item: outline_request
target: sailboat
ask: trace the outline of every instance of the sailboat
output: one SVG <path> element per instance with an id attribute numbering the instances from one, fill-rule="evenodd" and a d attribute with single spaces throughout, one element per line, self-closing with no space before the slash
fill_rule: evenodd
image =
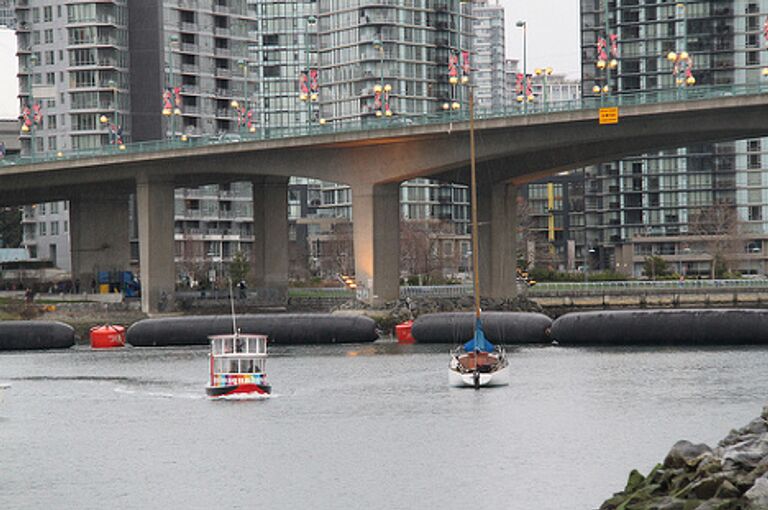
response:
<path id="1" fill-rule="evenodd" d="M 451 359 L 449 365 L 449 385 L 460 387 L 474 387 L 477 391 L 480 387 L 505 385 L 509 384 L 509 365 L 504 348 L 493 344 L 486 338 L 482 324 L 480 302 L 478 239 L 477 198 L 476 167 L 474 125 L 474 94 L 470 88 L 469 100 L 471 196 L 472 241 L 473 245 L 472 259 L 473 267 L 474 301 L 475 320 L 473 338 L 451 351 Z"/>

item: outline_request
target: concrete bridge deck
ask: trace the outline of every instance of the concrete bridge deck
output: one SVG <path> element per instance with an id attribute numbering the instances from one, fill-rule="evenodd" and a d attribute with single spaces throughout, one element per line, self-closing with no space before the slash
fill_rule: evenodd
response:
<path id="1" fill-rule="evenodd" d="M 352 189 L 355 266 L 361 297 L 374 301 L 395 299 L 399 291 L 399 184 L 406 179 L 425 177 L 467 183 L 469 163 L 467 114 L 391 122 L 382 129 L 347 130 L 332 126 L 305 132 L 285 131 L 272 138 L 268 132 L 227 144 L 218 139 L 130 144 L 124 150 L 101 151 L 94 154 L 62 154 L 0 161 L 0 206 L 60 200 L 72 201 L 73 272 L 84 278 L 102 263 L 128 261 L 127 197 L 130 192 L 137 195 L 142 285 L 146 288 L 144 309 L 151 312 L 160 298 L 172 294 L 174 286 L 173 188 L 248 179 L 254 183 L 254 234 L 258 240 L 252 263 L 258 286 L 285 287 L 287 271 L 287 179 L 294 175 L 348 184 Z M 481 286 L 490 297 L 501 297 L 515 292 L 514 229 L 516 221 L 514 186 L 552 173 L 650 151 L 702 143 L 768 136 L 768 97 L 761 86 L 664 91 L 619 97 L 612 101 L 579 103 L 563 110 L 510 115 L 504 112 L 478 116 L 476 127 L 480 220 Z M 619 105 L 619 121 L 613 125 L 599 125 L 597 107 Z"/>

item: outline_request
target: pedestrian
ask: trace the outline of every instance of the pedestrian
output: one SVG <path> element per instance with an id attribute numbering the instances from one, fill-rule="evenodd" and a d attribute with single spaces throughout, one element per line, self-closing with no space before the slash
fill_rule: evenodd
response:
<path id="1" fill-rule="evenodd" d="M 79 278 L 75 280 L 74 285 L 75 294 L 79 294 L 80 292 L 80 282 Z"/>

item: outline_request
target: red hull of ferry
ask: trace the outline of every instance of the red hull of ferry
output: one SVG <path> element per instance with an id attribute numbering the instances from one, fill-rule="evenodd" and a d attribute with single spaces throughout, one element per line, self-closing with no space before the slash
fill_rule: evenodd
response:
<path id="1" fill-rule="evenodd" d="M 211 398 L 217 398 L 237 395 L 240 396 L 255 395 L 253 396 L 268 395 L 271 393 L 271 386 L 267 385 L 261 385 L 253 383 L 246 383 L 246 384 L 212 387 L 206 387 L 206 393 Z"/>

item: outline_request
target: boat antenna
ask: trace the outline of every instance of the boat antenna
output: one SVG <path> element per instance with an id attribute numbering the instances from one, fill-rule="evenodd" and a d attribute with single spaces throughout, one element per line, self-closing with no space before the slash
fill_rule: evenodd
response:
<path id="1" fill-rule="evenodd" d="M 234 304 L 233 293 L 232 281 L 230 276 L 228 279 L 229 289 L 229 295 L 231 308 L 231 312 L 233 328 L 233 333 L 236 334 L 238 333 L 236 322 L 236 317 Z"/>

